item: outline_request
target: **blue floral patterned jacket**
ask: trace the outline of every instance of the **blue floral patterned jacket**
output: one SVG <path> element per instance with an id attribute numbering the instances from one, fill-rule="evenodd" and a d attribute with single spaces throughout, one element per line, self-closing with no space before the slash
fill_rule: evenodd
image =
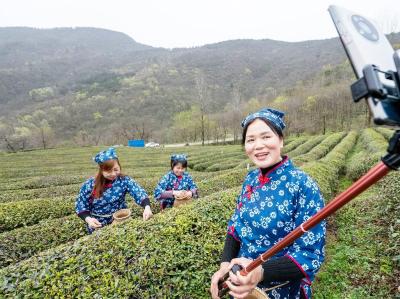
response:
<path id="1" fill-rule="evenodd" d="M 88 212 L 102 223 L 102 225 L 106 225 L 112 222 L 112 218 L 110 215 L 116 211 L 127 207 L 125 199 L 126 193 L 129 193 L 134 199 L 136 203 L 140 205 L 144 199 L 148 198 L 146 191 L 131 178 L 128 176 L 119 176 L 107 186 L 101 198 L 95 198 L 93 193 L 95 181 L 94 177 L 88 179 L 82 186 L 76 201 L 75 210 L 78 215 L 83 213 Z"/>
<path id="2" fill-rule="evenodd" d="M 198 193 L 197 186 L 194 182 L 190 174 L 184 172 L 182 176 L 176 176 L 171 170 L 161 178 L 154 191 L 154 197 L 156 200 L 161 202 L 162 208 L 171 207 L 173 206 L 175 200 L 172 194 L 172 190 L 183 190 L 192 191 L 193 198 L 198 198 Z"/>
<path id="3" fill-rule="evenodd" d="M 237 200 L 237 205 L 235 211 L 228 224 L 228 233 L 240 242 L 239 257 L 254 259 L 269 249 L 289 233 L 320 210 L 325 205 L 318 186 L 315 181 L 302 171 L 296 168 L 288 158 L 284 157 L 283 161 L 263 176 L 259 168 L 249 172 L 243 184 L 241 193 Z M 324 259 L 324 249 L 326 230 L 325 220 L 303 235 L 290 246 L 278 253 L 275 258 L 285 255 L 293 261 L 303 273 L 305 278 L 300 281 L 294 282 L 268 292 L 268 297 L 284 299 L 300 298 L 300 292 L 303 292 L 303 297 L 310 298 L 311 294 L 310 286 Z M 262 283 L 262 287 L 272 287 L 283 283 L 279 282 Z"/>

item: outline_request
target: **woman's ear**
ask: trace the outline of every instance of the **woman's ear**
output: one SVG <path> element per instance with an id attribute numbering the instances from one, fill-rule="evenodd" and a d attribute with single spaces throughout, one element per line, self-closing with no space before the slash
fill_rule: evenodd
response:
<path id="1" fill-rule="evenodd" d="M 282 150 L 284 142 L 282 137 L 280 137 L 280 147 Z"/>

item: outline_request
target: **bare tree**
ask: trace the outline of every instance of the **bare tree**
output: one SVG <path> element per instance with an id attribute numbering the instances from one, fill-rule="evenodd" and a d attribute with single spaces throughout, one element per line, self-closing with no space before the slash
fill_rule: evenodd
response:
<path id="1" fill-rule="evenodd" d="M 11 139 L 11 136 L 15 133 L 14 128 L 6 123 L 1 123 L 0 121 L 0 141 L 1 139 L 4 143 L 7 150 L 12 152 L 16 152 L 16 148 L 14 144 Z"/>
<path id="2" fill-rule="evenodd" d="M 243 114 L 240 107 L 241 105 L 241 92 L 238 86 L 237 86 L 232 83 L 231 85 L 232 89 L 232 99 L 230 105 L 228 103 L 228 108 L 230 111 L 230 125 L 233 131 L 233 134 L 234 142 L 238 142 L 240 134 L 241 130 L 240 124 L 242 117 L 243 119 Z"/>
<path id="3" fill-rule="evenodd" d="M 38 138 L 40 141 L 41 145 L 45 150 L 49 145 L 49 144 L 54 137 L 54 134 L 52 129 L 48 123 L 46 119 L 42 120 L 36 130 L 38 133 Z"/>
<path id="4" fill-rule="evenodd" d="M 74 137 L 73 140 L 74 138 L 75 143 L 82 146 L 86 146 L 90 144 L 89 136 L 88 132 L 84 130 L 80 130 Z"/>
<path id="5" fill-rule="evenodd" d="M 195 84 L 197 95 L 198 103 L 200 107 L 200 112 L 201 136 L 202 144 L 204 147 L 205 139 L 205 132 L 206 118 L 205 116 L 207 111 L 209 99 L 208 89 L 205 78 L 204 74 L 199 70 L 198 69 L 196 75 L 195 80 Z"/>

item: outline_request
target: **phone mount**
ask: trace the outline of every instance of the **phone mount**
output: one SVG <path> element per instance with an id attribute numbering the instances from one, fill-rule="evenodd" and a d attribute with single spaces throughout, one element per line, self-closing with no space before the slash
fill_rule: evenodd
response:
<path id="1" fill-rule="evenodd" d="M 386 71 L 381 71 L 377 66 L 372 64 L 366 65 L 363 69 L 363 76 L 361 78 L 351 85 L 351 91 L 354 102 L 358 102 L 363 98 L 371 98 L 375 101 L 381 101 L 381 103 L 385 108 L 389 117 L 384 121 L 382 121 L 378 118 L 374 118 L 374 122 L 378 125 L 383 125 L 400 126 L 400 50 L 396 50 L 393 55 L 393 59 L 396 67 L 395 71 L 390 70 Z M 382 83 L 381 78 L 382 74 L 386 80 L 390 80 L 393 85 L 389 86 L 388 84 Z"/>
<path id="2" fill-rule="evenodd" d="M 380 70 L 376 65 L 366 65 L 363 69 L 363 76 L 351 85 L 351 91 L 354 102 L 358 102 L 363 98 L 371 98 L 375 101 L 381 101 L 381 102 L 390 117 L 383 122 L 378 118 L 374 118 L 374 122 L 378 125 L 384 125 L 400 126 L 400 50 L 396 50 L 393 55 L 394 62 L 396 67 L 396 71 L 389 70 L 385 72 Z M 383 163 L 393 170 L 398 170 L 400 167 L 400 130 L 397 130 L 391 138 L 389 142 L 388 153 L 382 159 Z M 393 84 L 392 86 L 382 83 L 380 78 L 380 74 L 383 74 L 386 80 L 390 80 Z"/>

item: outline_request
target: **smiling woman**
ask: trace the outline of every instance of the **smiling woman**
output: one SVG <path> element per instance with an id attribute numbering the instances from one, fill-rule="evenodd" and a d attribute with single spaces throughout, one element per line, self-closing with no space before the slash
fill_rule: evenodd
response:
<path id="1" fill-rule="evenodd" d="M 171 170 L 161 178 L 154 191 L 155 200 L 160 203 L 161 210 L 175 206 L 178 206 L 184 202 L 188 202 L 191 198 L 198 198 L 198 193 L 197 186 L 194 182 L 190 174 L 186 172 L 188 162 L 185 154 L 175 154 L 171 156 L 170 164 Z"/>
<path id="2" fill-rule="evenodd" d="M 283 141 L 282 136 L 278 134 L 276 129 L 274 129 L 272 125 L 269 125 L 264 121 L 260 119 L 255 119 L 249 127 L 248 125 L 244 131 L 244 137 L 243 141 L 245 148 L 246 153 L 256 166 L 262 168 L 266 168 L 279 162 L 282 160 L 281 154 L 281 150 L 283 146 Z"/>
<path id="3" fill-rule="evenodd" d="M 87 229 L 88 233 L 92 233 L 93 231 L 113 222 L 113 213 L 128 208 L 124 197 L 128 192 L 134 198 L 136 203 L 144 207 L 143 218 L 145 220 L 149 219 L 152 215 L 149 198 L 145 190 L 131 178 L 121 173 L 121 166 L 114 148 L 112 147 L 104 151 L 98 153 L 93 159 L 99 166 L 98 175 L 87 180 L 83 185 L 76 200 L 76 212 L 79 217 L 86 222 Z"/>
<path id="4" fill-rule="evenodd" d="M 246 117 L 242 122 L 244 149 L 249 158 L 258 168 L 249 172 L 242 186 L 242 191 L 237 200 L 237 206 L 228 224 L 227 235 L 221 261 L 220 269 L 213 275 L 211 283 L 212 298 L 218 298 L 218 281 L 236 264 L 245 267 L 254 259 L 269 249 L 298 226 L 320 210 L 324 205 L 323 199 L 318 186 L 307 174 L 296 168 L 288 157 L 281 155 L 283 145 L 284 113 L 273 109 L 263 109 Z M 315 227 L 271 259 L 267 261 L 246 276 L 236 275 L 230 272 L 229 279 L 226 283 L 230 290 L 230 295 L 236 298 L 246 298 L 257 287 L 263 290 L 271 298 L 310 298 L 311 294 L 310 286 L 324 259 L 325 229 L 325 221 Z"/>

